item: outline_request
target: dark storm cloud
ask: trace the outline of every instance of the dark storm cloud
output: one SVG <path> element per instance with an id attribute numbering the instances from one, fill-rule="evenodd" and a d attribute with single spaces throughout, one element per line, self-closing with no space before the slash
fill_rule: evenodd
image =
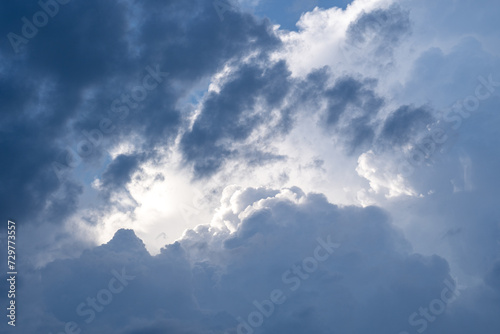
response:
<path id="1" fill-rule="evenodd" d="M 326 118 L 325 120 L 327 125 L 336 125 L 340 117 L 346 112 L 348 108 L 356 108 L 369 117 L 375 116 L 383 103 L 383 99 L 377 96 L 370 87 L 375 83 L 371 80 L 367 79 L 363 82 L 350 77 L 344 77 L 337 80 L 333 87 L 329 88 L 324 92 L 324 96 L 327 100 L 328 104 L 326 112 Z"/>
<path id="2" fill-rule="evenodd" d="M 294 81 L 293 92 L 289 97 L 291 101 L 288 106 L 281 109 L 281 120 L 276 129 L 276 133 L 281 134 L 286 134 L 290 132 L 295 125 L 295 121 L 294 117 L 297 113 L 315 111 L 320 110 L 321 106 L 320 105 L 323 100 L 322 95 L 332 74 L 330 67 L 326 66 L 319 69 L 315 69 L 308 73 L 304 80 Z"/>
<path id="3" fill-rule="evenodd" d="M 378 56 L 391 55 L 393 48 L 399 44 L 403 38 L 409 35 L 411 31 L 411 24 L 409 16 L 409 11 L 402 9 L 398 4 L 394 4 L 386 9 L 377 9 L 367 13 L 364 13 L 349 25 L 347 32 L 348 43 L 357 48 L 363 48 L 372 43 L 375 47 L 375 54 Z"/>
<path id="4" fill-rule="evenodd" d="M 210 175 L 220 168 L 224 160 L 239 153 L 230 147 L 232 143 L 241 142 L 247 139 L 255 128 L 271 120 L 270 110 L 274 107 L 279 106 L 290 89 L 289 78 L 290 74 L 285 63 L 281 61 L 270 67 L 264 65 L 267 59 L 257 59 L 252 63 L 243 65 L 237 69 L 223 86 L 219 92 L 210 92 L 203 103 L 203 107 L 191 130 L 184 135 L 181 142 L 181 147 L 187 161 L 193 163 L 195 173 L 199 178 Z M 265 111 L 258 114 L 255 110 L 258 102 L 257 98 L 263 98 Z"/>
<path id="5" fill-rule="evenodd" d="M 324 126 L 330 133 L 339 135 L 345 150 L 348 154 L 352 154 L 372 144 L 373 142 L 378 124 L 376 120 L 379 112 L 384 104 L 384 98 L 378 95 L 375 91 L 377 83 L 375 79 L 362 79 L 349 76 L 344 76 L 336 79 L 332 86 L 327 86 L 324 81 L 325 75 L 329 72 L 316 72 L 313 76 L 307 77 L 313 82 L 315 86 L 319 84 L 320 89 L 316 88 L 312 97 L 318 101 L 325 101 L 326 105 L 326 109 L 322 112 L 321 116 Z"/>
<path id="6" fill-rule="evenodd" d="M 53 143 L 49 132 L 42 132 L 40 127 L 50 131 L 51 123 L 41 119 L 37 122 L 33 122 L 29 118 L 20 122 L 4 122 L 0 128 L 0 159 L 3 163 L 0 172 L 0 210 L 4 218 L 17 219 L 29 222 L 32 215 L 41 212 L 46 204 L 47 196 L 58 188 L 58 180 L 51 168 L 52 159 L 57 155 L 57 149 Z M 70 203 L 74 203 L 77 192 L 67 192 L 65 187 L 66 198 L 60 206 L 75 207 Z"/>
<path id="7" fill-rule="evenodd" d="M 352 152 L 359 148 L 363 148 L 367 145 L 371 144 L 375 136 L 375 131 L 374 126 L 370 124 L 371 118 L 368 116 L 362 116 L 352 120 L 349 127 L 345 129 L 344 133 L 349 140 L 347 144 L 348 149 Z"/>
<path id="8" fill-rule="evenodd" d="M 285 62 L 281 61 L 271 65 L 263 63 L 262 57 L 251 62 L 240 66 L 231 73 L 218 92 L 208 92 L 201 105 L 201 112 L 197 117 L 191 130 L 185 133 L 181 141 L 181 147 L 187 162 L 193 165 L 195 177 L 205 177 L 211 175 L 221 168 L 227 160 L 242 159 L 251 165 L 264 164 L 270 160 L 283 159 L 287 157 L 260 152 L 260 158 L 256 160 L 254 150 L 245 146 L 234 149 L 234 143 L 244 143 L 255 129 L 267 124 L 272 124 L 267 133 L 258 138 L 264 140 L 288 134 L 295 125 L 297 115 L 319 115 L 326 129 L 336 135 L 340 135 L 346 146 L 347 150 L 351 152 L 372 142 L 377 124 L 372 123 L 385 101 L 375 93 L 376 81 L 372 79 L 355 78 L 351 76 L 344 76 L 336 79 L 332 85 L 327 82 L 334 76 L 329 66 L 314 70 L 303 79 L 292 78 Z M 346 119 L 339 125 L 339 121 L 344 115 Z M 276 108 L 278 117 L 272 113 Z"/>
<path id="9" fill-rule="evenodd" d="M 381 138 L 393 144 L 403 145 L 414 139 L 416 135 L 426 132 L 426 126 L 434 122 L 435 121 L 430 110 L 426 107 L 402 106 L 392 113 L 386 120 L 382 129 Z"/>
<path id="10" fill-rule="evenodd" d="M 225 20 L 223 25 L 210 1 L 92 1 L 71 1 L 66 4 L 48 0 L 39 4 L 35 1 L 26 2 L 4 1 L 0 3 L 0 53 L 3 65 L 0 69 L 0 103 L 2 110 L 2 122 L 0 126 L 1 160 L 10 162 L 0 170 L 2 204 L 0 210 L 11 217 L 27 221 L 34 215 L 41 217 L 49 195 L 58 189 L 74 189 L 61 183 L 52 167 L 52 162 L 58 162 L 65 173 L 73 169 L 77 163 L 71 156 L 78 152 L 78 144 L 89 140 L 85 133 L 96 133 L 103 119 L 113 126 L 114 132 L 103 136 L 98 144 L 92 143 L 92 154 L 78 157 L 85 165 L 94 168 L 102 164 L 108 147 L 133 134 L 142 136 L 146 152 L 158 144 L 169 144 L 176 135 L 182 116 L 176 105 L 198 81 L 214 73 L 227 61 L 243 56 L 250 50 L 263 52 L 279 45 L 267 21 L 257 21 L 253 16 L 231 10 L 224 13 Z M 168 75 L 157 88 L 149 92 L 147 98 L 137 103 L 129 99 L 148 73 L 147 66 Z M 73 208 L 78 192 L 67 190 L 67 208 Z M 112 175 L 114 164 L 106 176 L 110 183 L 123 182 L 127 179 Z M 72 210 L 60 210 L 65 204 L 59 198 L 52 211 L 67 215 Z M 28 41 L 12 45 L 8 37 L 11 32 Z M 282 87 L 275 86 L 276 92 L 269 92 L 268 100 L 271 105 Z M 39 25 L 43 7 L 49 12 L 47 23 Z M 74 182 L 65 178 L 63 182 Z"/>
<path id="11" fill-rule="evenodd" d="M 129 182 L 133 173 L 138 170 L 139 163 L 144 160 L 144 155 L 126 155 L 122 154 L 118 156 L 110 163 L 105 171 L 102 175 L 102 185 L 105 189 L 109 189 L 118 188 L 123 186 Z"/>

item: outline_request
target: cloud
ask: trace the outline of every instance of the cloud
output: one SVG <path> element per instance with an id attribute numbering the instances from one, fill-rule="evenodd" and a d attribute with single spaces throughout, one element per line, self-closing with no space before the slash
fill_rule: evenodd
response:
<path id="1" fill-rule="evenodd" d="M 121 187 L 131 181 L 131 174 L 137 170 L 142 157 L 133 155 L 129 156 L 125 155 L 119 155 L 109 164 L 106 170 L 102 175 L 102 182 L 101 186 L 106 189 L 111 188 Z"/>
<path id="2" fill-rule="evenodd" d="M 433 123 L 432 114 L 424 107 L 417 108 L 408 106 L 402 106 L 392 113 L 386 120 L 381 133 L 381 137 L 393 144 L 403 145 L 407 143 L 418 135 L 426 130 L 426 126 Z"/>
<path id="3" fill-rule="evenodd" d="M 142 166 L 131 161 L 132 157 L 147 156 L 136 161 L 158 159 L 154 152 L 165 150 L 174 143 L 187 116 L 187 96 L 209 77 L 217 72 L 230 60 L 234 61 L 257 49 L 264 52 L 280 45 L 268 22 L 238 11 L 227 11 L 224 25 L 220 21 L 211 2 L 191 0 L 180 3 L 155 1 L 144 4 L 128 1 L 105 3 L 97 1 L 90 3 L 71 2 L 64 5 L 48 1 L 49 5 L 58 10 L 45 26 L 37 28 L 36 36 L 30 36 L 16 53 L 8 38 L 2 38 L 0 45 L 1 66 L 0 97 L 4 118 L 0 128 L 1 160 L 10 162 L 0 170 L 2 217 L 15 219 L 34 226 L 67 225 L 94 204 L 95 192 L 91 184 L 96 178 L 101 179 L 104 193 L 130 182 L 130 173 Z M 11 32 L 23 37 L 23 16 L 30 22 L 42 9 L 38 3 L 23 4 L 7 2 L 0 4 L 0 32 L 4 37 Z M 71 235 L 58 229 L 54 237 L 53 227 L 47 227 L 43 237 L 31 235 L 37 228 L 26 230 L 27 247 L 49 249 L 52 238 L 72 239 Z M 154 85 L 151 76 L 160 82 L 142 98 L 143 84 Z"/>
<path id="4" fill-rule="evenodd" d="M 194 162 L 194 171 L 196 176 L 209 176 L 221 167 L 222 161 L 238 153 L 231 146 L 248 138 L 257 127 L 272 120 L 272 115 L 268 112 L 273 108 L 279 107 L 283 102 L 283 98 L 289 93 L 289 73 L 284 62 L 279 62 L 270 67 L 265 65 L 265 60 L 256 59 L 255 63 L 245 64 L 237 68 L 235 72 L 230 74 L 218 92 L 209 92 L 204 101 L 200 112 L 190 130 L 185 133 L 181 141 L 181 148 L 188 162 Z M 264 112 L 258 112 L 259 108 L 264 108 Z"/>
<path id="5" fill-rule="evenodd" d="M 356 170 L 359 175 L 367 179 L 370 183 L 370 189 L 377 194 L 381 192 L 387 191 L 386 197 L 395 197 L 403 195 L 411 196 L 415 196 L 418 194 L 411 187 L 401 174 L 399 170 L 394 170 L 392 165 L 383 157 L 378 156 L 373 153 L 373 151 L 369 151 L 362 154 L 358 159 L 358 165 Z"/>
<path id="6" fill-rule="evenodd" d="M 349 25 L 346 32 L 347 43 L 358 49 L 366 51 L 373 50 L 374 56 L 392 56 L 392 49 L 398 47 L 402 40 L 407 37 L 411 32 L 411 24 L 408 10 L 404 10 L 397 4 L 393 4 L 385 9 L 378 9 L 359 15 L 357 19 Z"/>
<path id="7" fill-rule="evenodd" d="M 36 274 L 25 277 L 32 284 L 39 279 L 42 295 L 24 295 L 19 298 L 19 304 L 41 307 L 53 317 L 38 319 L 37 312 L 28 313 L 33 321 L 25 321 L 19 326 L 38 331 L 56 331 L 72 321 L 83 330 L 101 334 L 112 329 L 116 333 L 156 332 L 162 330 L 175 330 L 182 333 L 234 333 L 240 317 L 251 323 L 246 317 L 256 310 L 253 301 L 264 303 L 272 290 L 281 290 L 286 298 L 258 328 L 263 333 L 284 331 L 301 332 L 308 330 L 330 331 L 334 329 L 362 333 L 387 331 L 394 332 L 419 328 L 408 323 L 408 317 L 437 298 L 449 282 L 453 282 L 447 262 L 441 257 L 415 254 L 399 230 L 394 227 L 386 213 L 377 208 L 338 207 L 327 202 L 321 194 L 306 194 L 297 188 L 278 190 L 229 187 L 221 203 L 220 212 L 211 225 L 202 225 L 187 231 L 182 239 L 163 248 L 160 254 L 151 257 L 132 230 L 119 230 L 107 244 L 86 251 L 78 258 L 53 261 Z M 331 241 L 336 245 L 331 257 L 318 264 L 318 270 L 287 271 L 295 265 L 301 268 L 317 247 L 326 247 Z M 452 324 L 460 298 L 436 323 L 428 322 L 429 328 L 440 328 L 443 322 Z M 125 277 L 124 290 L 113 294 L 109 303 L 107 290 L 118 288 L 119 277 Z M 495 275 L 493 271 L 487 280 L 493 285 Z M 232 233 L 226 226 L 231 219 Z M 474 322 L 474 314 L 466 314 Z M 385 307 L 380 308 L 381 299 Z"/>
<path id="8" fill-rule="evenodd" d="M 472 1 L 355 0 L 344 8 L 316 8 L 302 15 L 295 31 L 283 31 L 266 20 L 232 7 L 221 21 L 212 1 L 150 1 L 145 3 L 127 2 L 69 2 L 16 53 L 7 37 L 0 41 L 0 103 L 4 117 L 0 126 L 0 157 L 6 162 L 0 170 L 0 210 L 5 217 L 19 221 L 24 275 L 20 280 L 20 302 L 30 320 L 20 325 L 25 332 L 61 331 L 71 320 L 87 332 L 148 333 L 234 333 L 256 310 L 254 301 L 270 300 L 274 289 L 286 291 L 286 303 L 280 304 L 255 332 L 410 332 L 426 327 L 426 333 L 493 331 L 498 328 L 498 168 L 498 83 L 497 2 L 487 0 L 481 6 Z M 330 237 L 342 246 L 305 279 L 299 277 L 300 288 L 293 292 L 281 276 L 313 255 L 320 238 Z M 0 3 L 0 34 L 22 33 L 22 25 L 41 9 L 39 3 Z M 460 290 L 460 297 L 432 320 L 422 318 L 420 308 L 439 304 L 444 288 Z M 75 310 L 89 298 L 109 298 L 108 289 L 113 299 L 89 324 Z M 113 293 L 109 283 L 122 270 L 134 277 L 121 293 Z M 429 143 L 437 127 L 444 131 L 446 139 Z M 408 322 L 416 311 L 419 326 Z M 420 161 L 410 159 L 419 150 Z"/>

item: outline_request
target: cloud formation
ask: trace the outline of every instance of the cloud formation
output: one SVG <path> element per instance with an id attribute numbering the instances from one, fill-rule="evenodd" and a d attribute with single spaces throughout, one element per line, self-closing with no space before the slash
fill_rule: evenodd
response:
<path id="1" fill-rule="evenodd" d="M 189 333 L 243 333 L 247 325 L 263 333 L 343 330 L 357 333 L 415 331 L 427 324 L 429 333 L 437 332 L 445 324 L 453 324 L 462 304 L 452 294 L 463 295 L 452 278 L 446 260 L 437 256 L 425 256 L 413 253 L 409 244 L 383 211 L 377 208 L 338 207 L 327 202 L 324 196 L 317 194 L 306 194 L 297 188 L 278 191 L 269 189 L 227 188 L 214 222 L 188 231 L 177 243 L 166 245 L 156 257 L 150 255 L 132 230 L 121 230 L 106 244 L 84 252 L 79 258 L 55 261 L 30 277 L 30 286 L 37 281 L 43 293 L 37 297 L 26 294 L 19 301 L 34 308 L 42 307 L 52 320 L 25 322 L 22 326 L 38 332 L 62 330 L 69 321 L 85 331 L 101 333 L 112 330 L 116 333 L 152 333 L 171 330 Z M 271 315 L 264 316 L 261 324 L 250 316 L 269 311 L 269 294 L 274 291 L 275 298 L 280 290 L 282 294 Z M 445 314 L 429 308 L 429 304 L 440 298 L 443 291 L 449 303 Z M 488 284 L 494 288 L 494 269 L 487 277 Z M 470 321 L 478 326 L 484 326 L 473 315 L 468 315 Z M 438 312 L 439 320 L 425 320 L 425 311 L 434 318 Z M 407 320 L 415 312 L 412 323 Z M 313 260 L 315 256 L 324 260 Z"/>
<path id="2" fill-rule="evenodd" d="M 337 8 L 330 4 L 303 13 L 292 32 L 272 24 L 279 17 L 269 10 L 270 19 L 258 17 L 253 11 L 225 2 L 223 16 L 212 1 L 78 1 L 46 0 L 19 3 L 5 0 L 0 6 L 0 104 L 3 112 L 0 127 L 0 216 L 18 221 L 23 277 L 19 276 L 19 301 L 27 320 L 18 321 L 23 332 L 63 332 L 66 327 L 94 333 L 230 333 L 249 332 L 443 333 L 498 332 L 499 257 L 498 156 L 499 94 L 498 1 L 356 0 Z M 1 224 L 0 246 L 5 249 L 6 226 Z M 330 253 L 327 245 L 341 245 Z M 321 249 L 330 255 L 323 262 Z"/>

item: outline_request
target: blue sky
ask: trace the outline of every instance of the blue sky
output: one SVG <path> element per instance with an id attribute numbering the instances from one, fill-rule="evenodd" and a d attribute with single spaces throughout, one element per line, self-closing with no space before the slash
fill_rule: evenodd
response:
<path id="1" fill-rule="evenodd" d="M 500 57 L 498 1 L 441 0 L 267 1 L 217 2 L 201 0 L 42 1 L 0 2 L 0 250 L 0 304 L 3 310 L 0 333 L 235 334 L 298 333 L 497 334 L 500 328 L 500 218 L 499 195 Z M 7 274 L 8 246 L 14 234 L 11 221 L 15 222 L 16 274 Z M 16 310 L 6 310 L 15 301 Z"/>

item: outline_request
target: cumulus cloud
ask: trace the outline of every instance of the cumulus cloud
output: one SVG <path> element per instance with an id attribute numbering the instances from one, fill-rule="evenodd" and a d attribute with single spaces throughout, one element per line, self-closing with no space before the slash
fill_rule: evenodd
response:
<path id="1" fill-rule="evenodd" d="M 499 74 L 497 2 L 357 0 L 342 7 L 316 8 L 302 14 L 294 31 L 282 29 L 246 10 L 226 4 L 222 21 L 213 1 L 150 1 L 143 3 L 128 1 L 59 4 L 57 14 L 22 45 L 13 45 L 8 37 L 0 41 L 0 100 L 3 116 L 0 126 L 0 193 L 2 218 L 20 221 L 20 248 L 29 255 L 20 260 L 25 269 L 19 300 L 31 320 L 19 324 L 27 332 L 60 332 L 72 320 L 81 330 L 96 333 L 235 333 L 253 326 L 256 332 L 409 332 L 486 332 L 498 329 L 498 216 L 498 136 Z M 38 3 L 0 3 L 0 32 L 22 34 L 23 24 L 41 9 Z M 329 237 L 341 246 L 309 273 L 283 281 L 283 273 L 313 256 L 319 241 Z M 268 300 L 280 289 L 287 302 L 274 304 L 273 314 L 256 327 L 248 317 Z M 420 308 L 446 307 L 426 319 Z M 455 291 L 456 301 L 446 302 L 442 290 Z M 87 298 L 100 300 L 96 310 Z"/>
<path id="2" fill-rule="evenodd" d="M 284 294 L 269 316 L 253 330 L 265 333 L 288 331 L 297 332 L 311 331 L 328 332 L 339 330 L 359 333 L 415 331 L 425 320 L 430 332 L 435 332 L 445 324 L 455 322 L 455 310 L 463 307 L 460 298 L 449 304 L 445 314 L 439 313 L 437 322 L 426 320 L 421 314 L 414 318 L 420 325 L 409 323 L 408 317 L 438 298 L 446 287 L 446 296 L 467 294 L 455 284 L 446 260 L 437 256 L 424 256 L 412 252 L 409 244 L 384 211 L 377 208 L 339 207 L 329 203 L 321 194 L 307 194 L 297 188 L 280 190 L 230 187 L 226 189 L 217 215 L 211 225 L 201 225 L 193 230 L 188 230 L 178 242 L 166 245 L 158 255 L 152 257 L 132 230 L 119 230 L 107 244 L 85 251 L 79 258 L 55 261 L 29 276 L 29 285 L 39 282 L 42 294 L 21 296 L 20 301 L 32 308 L 42 307 L 51 317 L 43 321 L 23 322 L 22 327 L 34 331 L 61 331 L 69 321 L 85 331 L 103 333 L 112 330 L 117 333 L 172 331 L 183 333 L 244 333 L 242 328 L 260 322 L 248 317 L 263 305 L 271 309 L 266 303 L 272 291 L 278 290 Z M 495 268 L 486 277 L 489 286 L 495 287 Z M 473 314 L 466 315 L 476 326 L 482 326 Z M 36 320 L 37 312 L 29 313 Z M 315 256 L 324 260 L 313 260 Z"/>

